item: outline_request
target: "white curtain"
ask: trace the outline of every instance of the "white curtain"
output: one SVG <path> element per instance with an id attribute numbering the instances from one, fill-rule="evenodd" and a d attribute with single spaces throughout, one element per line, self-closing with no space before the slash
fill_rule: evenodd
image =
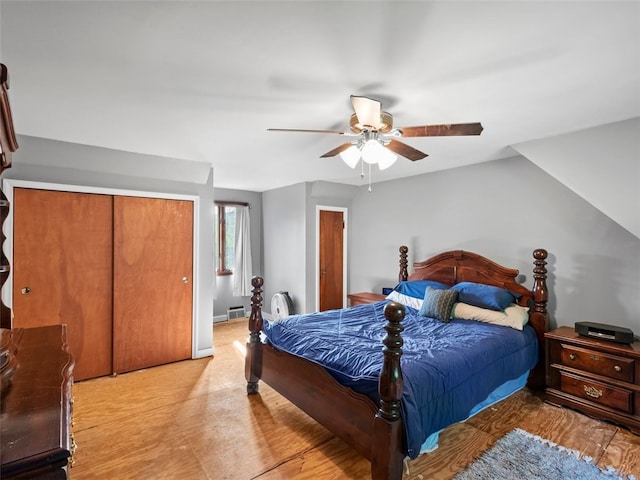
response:
<path id="1" fill-rule="evenodd" d="M 250 229 L 249 206 L 238 206 L 236 210 L 235 252 L 235 266 L 233 276 L 233 296 L 251 296 L 252 292 L 251 280 L 253 270 L 252 265 L 251 248 Z"/>

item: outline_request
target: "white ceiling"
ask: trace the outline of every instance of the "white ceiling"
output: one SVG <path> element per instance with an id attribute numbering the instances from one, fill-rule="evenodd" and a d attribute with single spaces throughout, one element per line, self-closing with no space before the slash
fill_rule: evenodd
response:
<path id="1" fill-rule="evenodd" d="M 360 185 L 359 169 L 351 170 L 339 158 L 319 159 L 320 155 L 345 141 L 344 136 L 266 132 L 269 127 L 347 130 L 351 108 L 349 94 L 368 95 L 381 100 L 397 126 L 481 121 L 485 129 L 480 137 L 410 138 L 405 142 L 431 155 L 416 163 L 402 158 L 386 172 L 373 171 L 374 182 L 512 156 L 512 145 L 640 116 L 640 3 L 607 1 L 379 2 L 167 1 L 0 1 L 0 54 L 11 75 L 10 96 L 17 133 L 120 150 L 211 163 L 216 187 L 262 191 L 305 181 L 323 180 Z"/>

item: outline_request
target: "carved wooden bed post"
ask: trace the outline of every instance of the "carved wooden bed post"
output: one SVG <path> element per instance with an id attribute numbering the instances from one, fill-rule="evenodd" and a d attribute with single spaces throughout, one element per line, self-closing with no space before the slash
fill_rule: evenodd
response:
<path id="1" fill-rule="evenodd" d="M 549 331 L 549 315 L 547 310 L 548 290 L 546 281 L 547 277 L 546 260 L 548 253 L 545 249 L 534 249 L 533 255 L 535 268 L 533 269 L 534 281 L 532 290 L 533 294 L 533 310 L 530 315 L 537 325 L 543 325 L 544 327 L 535 329 L 537 336 L 539 348 L 539 360 L 538 364 L 531 374 L 528 381 L 528 385 L 532 388 L 543 390 L 546 384 L 545 373 L 545 343 L 544 332 Z"/>
<path id="2" fill-rule="evenodd" d="M 534 294 L 534 311 L 543 314 L 548 318 L 548 313 L 546 307 L 548 299 L 548 291 L 546 283 L 547 275 L 546 260 L 548 253 L 545 249 L 537 249 L 533 251 L 534 262 L 535 266 L 533 270 L 534 276 L 534 285 L 532 290 Z"/>
<path id="3" fill-rule="evenodd" d="M 261 376 L 262 362 L 261 355 L 262 351 L 259 347 L 260 339 L 260 334 L 263 325 L 263 321 L 261 308 L 263 299 L 262 294 L 262 288 L 264 281 L 262 277 L 255 276 L 252 278 L 253 294 L 251 300 L 251 313 L 249 319 L 249 327 L 250 335 L 246 347 L 245 374 L 247 382 L 247 394 L 258 394 L 258 382 Z"/>
<path id="4" fill-rule="evenodd" d="M 401 368 L 401 360 L 403 341 L 401 334 L 404 328 L 401 323 L 405 315 L 405 308 L 401 303 L 391 302 L 385 306 L 384 313 L 387 323 L 384 328 L 388 332 L 383 341 L 383 361 L 378 388 L 380 399 L 380 407 L 374 419 L 371 461 L 372 475 L 372 480 L 400 479 L 402 476 L 403 456 L 403 426 L 401 418 L 401 400 L 403 393 L 403 380 Z"/>
<path id="5" fill-rule="evenodd" d="M 399 269 L 399 273 L 398 282 L 406 281 L 408 277 L 408 262 L 407 257 L 408 247 L 402 245 L 399 249 L 400 254 Z"/>

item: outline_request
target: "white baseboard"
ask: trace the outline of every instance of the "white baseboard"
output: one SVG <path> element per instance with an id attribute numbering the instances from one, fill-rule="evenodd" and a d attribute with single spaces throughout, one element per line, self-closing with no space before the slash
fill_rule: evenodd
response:
<path id="1" fill-rule="evenodd" d="M 213 317 L 213 323 L 217 323 L 224 322 L 228 321 L 227 315 L 219 315 Z M 272 316 L 271 314 L 267 312 L 263 312 L 263 317 L 268 320 L 270 321 L 272 320 Z"/>

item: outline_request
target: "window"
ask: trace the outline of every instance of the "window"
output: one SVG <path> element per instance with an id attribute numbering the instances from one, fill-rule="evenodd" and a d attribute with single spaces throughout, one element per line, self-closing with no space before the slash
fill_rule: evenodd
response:
<path id="1" fill-rule="evenodd" d="M 236 213 L 237 207 L 247 205 L 247 204 L 235 202 L 224 202 L 215 202 L 215 253 L 215 267 L 216 275 L 229 275 L 233 274 L 235 258 Z"/>

